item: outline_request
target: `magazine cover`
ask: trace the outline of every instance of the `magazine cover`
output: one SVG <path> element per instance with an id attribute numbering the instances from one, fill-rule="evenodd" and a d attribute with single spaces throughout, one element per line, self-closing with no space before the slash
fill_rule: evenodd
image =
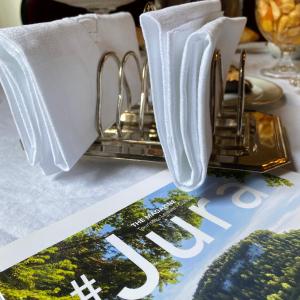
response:
<path id="1" fill-rule="evenodd" d="M 265 299 L 269 300 L 290 299 L 299 299 L 300 295 L 300 174 L 288 173 L 282 178 L 271 175 L 253 175 L 242 172 L 234 172 L 210 171 L 210 176 L 199 191 L 188 194 L 177 189 L 171 181 L 169 173 L 163 172 L 123 192 L 61 222 L 34 234 L 26 239 L 14 242 L 0 250 L 0 300 L 27 299 L 51 300 L 96 299 L 139 299 L 180 300 Z"/>

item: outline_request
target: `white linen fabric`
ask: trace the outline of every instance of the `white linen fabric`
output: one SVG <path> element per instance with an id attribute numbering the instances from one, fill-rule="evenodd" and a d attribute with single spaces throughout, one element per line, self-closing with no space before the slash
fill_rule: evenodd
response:
<path id="1" fill-rule="evenodd" d="M 30 164 L 39 165 L 46 174 L 52 174 L 61 171 L 69 171 L 85 152 L 97 137 L 95 122 L 96 111 L 96 85 L 97 65 L 100 58 L 106 51 L 115 51 L 119 57 L 123 56 L 127 51 L 132 50 L 138 54 L 138 45 L 135 32 L 135 26 L 131 15 L 127 13 L 120 13 L 111 15 L 98 15 L 92 14 L 46 23 L 4 29 L 0 30 L 0 81 L 6 94 L 8 101 Z M 106 67 L 104 79 L 105 89 L 103 97 L 105 101 L 103 108 L 106 114 L 102 114 L 104 128 L 112 124 L 115 119 L 117 92 L 117 66 Z M 137 68 L 133 65 L 126 68 L 127 76 L 134 83 L 132 87 L 135 98 L 138 90 Z"/>
<path id="2" fill-rule="evenodd" d="M 32 232 L 47 226 L 103 200 L 165 169 L 165 165 L 112 160 L 104 160 L 87 157 L 83 157 L 69 172 L 64 172 L 50 176 L 43 176 L 41 169 L 37 166 L 29 167 L 19 141 L 18 133 L 5 98 L 0 92 L 0 98 L 5 99 L 0 105 L 0 219 L 0 247 L 19 238 L 25 237 Z"/>
<path id="3" fill-rule="evenodd" d="M 171 7 L 158 11 L 145 13 L 141 17 L 141 23 L 145 39 L 149 62 L 153 105 L 159 135 L 169 169 L 177 186 L 182 189 L 188 191 L 196 189 L 204 182 L 212 147 L 212 140 L 209 107 L 210 97 L 210 73 L 212 57 L 216 48 L 221 49 L 223 60 L 223 70 L 225 75 L 236 48 L 246 20 L 242 18 L 230 19 L 222 16 L 220 0 L 209 0 Z"/>

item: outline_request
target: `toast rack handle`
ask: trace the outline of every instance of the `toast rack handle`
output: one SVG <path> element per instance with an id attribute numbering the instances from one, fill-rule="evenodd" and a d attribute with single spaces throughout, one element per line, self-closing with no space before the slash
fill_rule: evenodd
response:
<path id="1" fill-rule="evenodd" d="M 142 79 L 142 76 L 140 64 L 139 59 L 135 52 L 133 51 L 129 51 L 123 56 L 119 70 L 119 88 L 118 101 L 116 119 L 117 128 L 118 136 L 120 137 L 122 136 L 121 119 L 122 110 L 124 99 L 124 93 L 123 89 L 125 86 L 125 89 L 127 97 L 127 105 L 126 110 L 130 110 L 132 106 L 132 98 L 130 89 L 125 73 L 125 68 L 128 63 L 128 60 L 132 57 L 138 73 L 139 80 L 141 83 Z"/>
<path id="2" fill-rule="evenodd" d="M 243 119 L 245 108 L 245 70 L 246 56 L 246 52 L 244 49 L 241 54 L 240 60 L 239 75 L 238 93 L 237 114 L 237 137 L 241 137 L 243 133 Z"/>
<path id="3" fill-rule="evenodd" d="M 124 95 L 124 88 L 125 92 L 127 101 L 127 109 L 130 109 L 132 101 L 131 93 L 127 78 L 125 72 L 125 66 L 127 63 L 129 58 L 133 56 L 137 68 L 140 80 L 141 80 L 142 76 L 140 69 L 140 64 L 137 55 L 132 50 L 126 53 L 121 62 L 116 53 L 111 51 L 104 54 L 100 59 L 98 64 L 97 73 L 97 91 L 96 114 L 96 128 L 98 133 L 101 138 L 104 137 L 104 132 L 102 122 L 102 111 L 103 101 L 102 97 L 103 85 L 103 79 L 104 67 L 108 60 L 113 60 L 117 67 L 118 77 L 118 99 L 116 115 L 116 124 L 118 137 L 121 137 L 122 135 L 121 117 Z"/>
<path id="4" fill-rule="evenodd" d="M 144 131 L 144 122 L 145 112 L 148 108 L 149 100 L 149 84 L 148 86 L 149 78 L 149 67 L 148 62 L 147 60 L 144 64 L 142 71 L 142 77 L 141 96 L 140 104 L 139 119 L 139 128 L 141 136 L 142 137 L 143 137 Z"/>
<path id="5" fill-rule="evenodd" d="M 211 120 L 212 132 L 213 136 L 214 136 L 216 132 L 217 122 L 218 118 L 222 117 L 223 108 L 224 94 L 222 70 L 222 59 L 220 50 L 215 50 L 214 54 L 213 55 L 211 71 L 211 95 L 210 110 Z"/>
<path id="6" fill-rule="evenodd" d="M 100 138 L 104 138 L 104 132 L 102 122 L 102 113 L 103 99 L 102 95 L 103 83 L 102 84 L 103 78 L 103 70 L 105 65 L 108 60 L 110 60 L 114 61 L 117 67 L 118 72 L 119 72 L 121 64 L 121 63 L 117 55 L 113 52 L 106 52 L 100 59 L 98 64 L 97 73 L 97 92 L 96 113 L 96 128 Z M 120 78 L 119 80 L 119 86 L 120 84 Z"/>

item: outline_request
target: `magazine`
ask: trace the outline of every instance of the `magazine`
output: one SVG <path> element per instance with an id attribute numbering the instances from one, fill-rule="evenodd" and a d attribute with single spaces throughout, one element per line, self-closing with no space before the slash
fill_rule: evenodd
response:
<path id="1" fill-rule="evenodd" d="M 16 241 L 0 249 L 0 300 L 23 299 L 37 299 L 41 300 L 68 299 L 139 299 L 180 300 L 265 299 L 269 300 L 286 299 L 299 299 L 300 295 L 300 174 L 288 173 L 281 177 L 268 174 L 255 175 L 244 172 L 228 172 L 217 170 L 211 171 L 205 183 L 197 192 L 187 193 L 177 190 L 167 170 L 158 174 L 98 204 L 37 232 L 24 239 Z"/>

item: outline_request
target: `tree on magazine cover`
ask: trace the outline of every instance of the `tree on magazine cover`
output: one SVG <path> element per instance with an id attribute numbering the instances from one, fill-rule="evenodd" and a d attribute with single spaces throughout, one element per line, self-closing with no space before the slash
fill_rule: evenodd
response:
<path id="1" fill-rule="evenodd" d="M 137 219 L 145 217 L 162 205 L 172 200 L 181 208 L 173 212 L 198 228 L 201 224 L 202 218 L 183 207 L 196 203 L 198 199 L 178 190 L 174 190 L 169 193 L 168 197 L 151 199 L 146 202 L 142 200 L 135 203 L 88 229 L 79 233 L 56 245 L 28 259 L 0 274 L 0 289 L 7 300 L 17 299 L 38 300 L 75 299 L 77 297 L 71 297 L 72 287 L 70 283 L 74 279 L 80 281 L 80 277 L 83 273 L 89 278 L 94 278 L 96 282 L 95 286 L 101 285 L 101 299 L 116 299 L 117 297 L 110 295 L 117 295 L 123 287 L 137 288 L 144 284 L 146 278 L 144 273 L 139 268 L 126 258 L 104 239 L 113 232 L 134 249 L 156 266 L 160 274 L 159 288 L 162 290 L 165 285 L 178 283 L 180 276 L 179 269 L 181 264 L 165 251 L 145 237 L 146 233 L 131 226 Z M 180 229 L 166 217 L 152 224 L 149 228 L 175 245 L 180 246 L 184 240 L 191 238 L 189 233 Z M 152 299 L 151 295 L 146 299 Z"/>
<path id="2" fill-rule="evenodd" d="M 277 234 L 270 231 L 261 230 L 253 233 L 248 237 L 232 247 L 217 259 L 213 263 L 206 272 L 199 283 L 196 293 L 194 295 L 194 300 L 229 300 L 236 299 L 240 300 L 247 299 L 259 300 L 263 299 L 270 300 L 300 300 L 300 230 L 291 231 L 287 233 Z"/>

